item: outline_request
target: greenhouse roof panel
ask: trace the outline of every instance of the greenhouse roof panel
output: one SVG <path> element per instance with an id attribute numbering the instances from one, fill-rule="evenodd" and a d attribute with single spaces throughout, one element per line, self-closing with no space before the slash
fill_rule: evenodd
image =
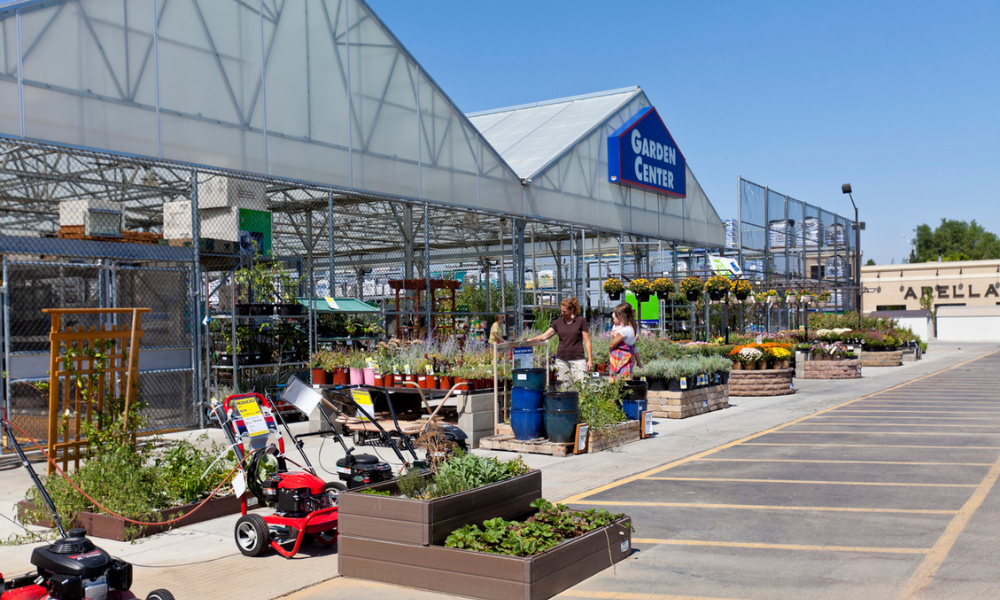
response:
<path id="1" fill-rule="evenodd" d="M 622 89 L 468 114 L 470 120 L 522 179 L 531 178 L 576 143 L 591 130 L 641 91 L 637 86 Z"/>

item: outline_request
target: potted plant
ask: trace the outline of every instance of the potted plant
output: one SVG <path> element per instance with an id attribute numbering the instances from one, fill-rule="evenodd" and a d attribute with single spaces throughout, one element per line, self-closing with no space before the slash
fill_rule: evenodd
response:
<path id="1" fill-rule="evenodd" d="M 310 366 L 312 370 L 312 383 L 321 385 L 329 382 L 327 377 L 326 368 L 326 364 L 329 358 L 330 351 L 325 350 L 321 350 L 314 353 L 311 357 L 310 362 Z"/>
<path id="2" fill-rule="evenodd" d="M 768 304 L 777 304 L 781 302 L 782 298 L 775 289 L 771 289 L 764 293 L 767 300 Z"/>
<path id="3" fill-rule="evenodd" d="M 708 293 L 710 298 L 713 302 L 721 301 L 726 295 L 730 289 L 732 284 L 728 278 L 722 275 L 714 275 L 705 282 L 705 289 Z"/>
<path id="4" fill-rule="evenodd" d="M 816 297 L 817 302 L 819 306 L 824 307 L 828 307 L 831 296 L 829 291 L 824 290 L 819 293 Z"/>
<path id="5" fill-rule="evenodd" d="M 635 294 L 639 303 L 643 303 L 648 301 L 652 292 L 651 285 L 649 281 L 643 278 L 638 278 L 632 280 L 629 284 L 628 289 Z"/>
<path id="6" fill-rule="evenodd" d="M 799 293 L 799 301 L 804 304 L 808 304 L 813 301 L 813 296 L 811 292 L 803 289 Z"/>
<path id="7" fill-rule="evenodd" d="M 736 298 L 741 301 L 746 300 L 752 292 L 752 287 L 749 281 L 742 279 L 737 279 L 732 282 L 731 287 L 731 291 Z"/>
<path id="8" fill-rule="evenodd" d="M 276 305 L 277 314 L 285 316 L 294 316 L 303 314 L 304 310 L 303 306 L 297 302 L 298 288 L 304 276 L 303 274 L 296 278 L 286 271 L 279 268 L 276 272 L 276 288 L 278 292 L 281 303 Z"/>
<path id="9" fill-rule="evenodd" d="M 656 294 L 658 299 L 664 301 L 669 300 L 671 294 L 674 292 L 675 286 L 672 280 L 664 278 L 655 278 L 651 284 L 651 290 Z"/>
<path id="10" fill-rule="evenodd" d="M 791 357 L 791 351 L 780 347 L 775 347 L 770 349 L 770 353 L 774 361 L 774 368 L 779 369 L 785 369 L 789 368 Z"/>
<path id="11" fill-rule="evenodd" d="M 625 287 L 619 279 L 613 278 L 608 278 L 603 285 L 603 289 L 609 296 L 610 300 L 617 301 L 621 299 L 621 294 L 625 291 Z"/>
<path id="12" fill-rule="evenodd" d="M 698 276 L 690 276 L 681 281 L 679 285 L 680 291 L 685 294 L 686 297 L 689 302 L 696 302 L 704 288 L 704 283 Z"/>

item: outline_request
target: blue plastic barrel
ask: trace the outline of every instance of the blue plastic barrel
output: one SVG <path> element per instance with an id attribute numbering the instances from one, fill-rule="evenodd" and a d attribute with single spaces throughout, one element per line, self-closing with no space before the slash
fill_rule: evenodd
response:
<path id="1" fill-rule="evenodd" d="M 544 413 L 543 409 L 533 409 L 519 410 L 511 409 L 510 418 L 514 435 L 517 440 L 530 440 L 544 436 Z"/>
<path id="2" fill-rule="evenodd" d="M 544 406 L 546 410 L 554 410 L 558 411 L 565 410 L 577 410 L 579 407 L 579 396 L 577 391 L 558 391 L 553 389 L 546 392 L 544 398 Z"/>
<path id="3" fill-rule="evenodd" d="M 554 443 L 566 443 L 574 441 L 575 430 L 579 419 L 579 411 L 575 409 L 573 410 L 544 410 L 544 424 L 549 440 Z"/>
<path id="4" fill-rule="evenodd" d="M 647 400 L 644 399 L 640 400 L 635 400 L 623 399 L 621 403 L 624 412 L 629 420 L 639 420 L 642 412 L 646 411 L 647 407 Z"/>
<path id="5" fill-rule="evenodd" d="M 541 390 L 514 387 L 511 393 L 511 410 L 526 410 L 539 409 L 543 407 L 543 394 Z"/>
<path id="6" fill-rule="evenodd" d="M 547 371 L 543 368 L 523 368 L 521 369 L 514 369 L 512 373 L 513 383 L 513 388 L 519 388 L 539 390 L 544 390 L 546 385 Z"/>

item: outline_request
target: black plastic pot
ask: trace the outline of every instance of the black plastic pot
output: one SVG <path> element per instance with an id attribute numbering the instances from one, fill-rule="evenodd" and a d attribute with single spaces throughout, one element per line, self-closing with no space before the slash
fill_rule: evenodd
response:
<path id="1" fill-rule="evenodd" d="M 701 293 L 700 291 L 686 291 L 686 297 L 689 302 L 696 302 L 698 299 Z"/>
<path id="2" fill-rule="evenodd" d="M 290 316 L 303 315 L 305 307 L 297 303 L 281 303 L 283 304 L 276 304 L 277 314 L 283 316 Z"/>
<path id="3" fill-rule="evenodd" d="M 248 303 L 240 303 L 235 305 L 235 314 L 238 315 L 248 316 L 253 314 L 253 305 Z"/>
<path id="4" fill-rule="evenodd" d="M 223 366 L 232 366 L 233 362 L 233 357 L 231 353 L 223 353 L 218 355 L 218 365 Z"/>
<path id="5" fill-rule="evenodd" d="M 565 410 L 547 410 L 544 411 L 544 421 L 545 431 L 550 441 L 554 443 L 567 443 L 574 440 L 575 428 L 579 421 L 579 409 Z"/>
<path id="6" fill-rule="evenodd" d="M 579 404 L 579 399 L 578 392 L 574 391 L 559 391 L 551 390 L 546 392 L 543 398 L 544 407 L 546 411 L 557 411 L 578 410 Z"/>
<path id="7" fill-rule="evenodd" d="M 631 380 L 625 380 L 623 391 L 623 400 L 646 400 L 648 388 L 647 382 L 641 380 L 633 379 Z"/>
<path id="8" fill-rule="evenodd" d="M 648 388 L 649 391 L 667 391 L 668 387 L 667 380 L 660 378 L 647 378 Z"/>

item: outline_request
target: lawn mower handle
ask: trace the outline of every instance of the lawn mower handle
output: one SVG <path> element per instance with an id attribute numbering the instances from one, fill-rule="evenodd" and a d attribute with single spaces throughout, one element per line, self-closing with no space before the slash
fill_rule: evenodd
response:
<path id="1" fill-rule="evenodd" d="M 16 438 L 10 424 L 7 419 L 7 412 L 2 408 L 0 408 L 0 423 L 7 438 L 10 442 L 23 465 L 28 472 L 34 484 L 39 491 L 44 501 L 52 519 L 56 525 L 60 535 L 64 538 L 68 537 L 54 503 L 28 459 Z"/>

